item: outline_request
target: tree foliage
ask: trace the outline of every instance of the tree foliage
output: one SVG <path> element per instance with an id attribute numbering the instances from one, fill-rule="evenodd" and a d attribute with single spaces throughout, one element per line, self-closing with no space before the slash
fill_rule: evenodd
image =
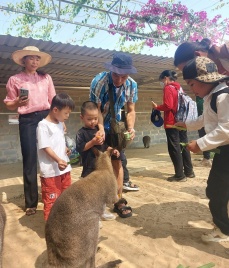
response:
<path id="1" fill-rule="evenodd" d="M 140 37 L 136 37 L 131 33 L 137 33 L 146 35 L 148 37 L 145 42 L 147 46 L 151 47 L 160 45 L 164 43 L 163 40 L 169 40 L 177 44 L 187 40 L 192 41 L 200 40 L 205 37 L 207 37 L 211 39 L 214 44 L 222 41 L 225 35 L 229 35 L 229 19 L 221 20 L 221 15 L 217 15 L 212 19 L 209 18 L 206 11 L 195 12 L 192 10 L 188 10 L 188 8 L 180 2 L 176 3 L 170 2 L 161 2 L 159 3 L 155 0 L 149 0 L 140 10 L 136 11 L 127 10 L 127 12 L 121 18 L 119 25 L 115 24 L 110 24 L 110 29 L 120 30 L 126 32 L 126 41 L 133 41 L 143 39 Z M 228 4 L 224 2 L 224 6 Z"/>
<path id="2" fill-rule="evenodd" d="M 218 10 L 225 7 L 226 9 L 226 7 L 229 3 L 228 1 L 220 0 L 216 3 L 218 3 L 214 9 L 214 10 Z"/>
<path id="3" fill-rule="evenodd" d="M 117 1 L 113 0 L 104 1 L 102 0 L 70 0 L 66 2 L 61 2 L 60 12 L 58 15 L 58 6 L 59 2 L 54 0 L 20 0 L 15 4 L 8 4 L 9 8 L 15 8 L 22 11 L 36 14 L 40 14 L 44 17 L 35 16 L 28 14 L 17 13 L 17 15 L 8 29 L 9 34 L 15 29 L 20 36 L 27 37 L 40 38 L 44 40 L 51 40 L 53 33 L 58 33 L 62 27 L 67 24 L 57 20 L 60 18 L 71 23 L 78 22 L 79 24 L 75 26 L 74 33 L 80 33 L 82 42 L 89 38 L 93 38 L 99 30 L 99 26 L 107 27 L 111 34 L 119 34 L 114 31 L 118 31 L 121 36 L 118 43 L 124 51 L 129 41 L 136 41 L 128 47 L 129 51 L 140 51 L 146 45 L 150 47 L 166 44 L 169 42 L 180 43 L 187 40 L 200 40 L 205 37 L 210 38 L 213 43 L 221 42 L 224 39 L 225 35 L 229 35 L 229 19 L 222 19 L 220 15 L 215 16 L 214 18 L 210 19 L 206 11 L 195 12 L 189 9 L 180 2 L 176 3 L 172 0 L 161 2 L 154 0 L 150 0 L 145 4 L 134 10 L 128 7 L 127 2 L 122 2 L 122 11 L 118 21 L 112 20 L 106 12 L 102 12 L 102 10 L 112 10 L 118 13 L 118 8 Z M 98 25 L 98 29 L 88 28 L 82 34 L 82 27 L 84 24 L 91 25 L 89 24 Z M 229 2 L 221 0 L 215 9 L 226 8 Z M 87 7 L 87 6 L 98 9 L 96 11 Z M 55 21 L 47 17 L 56 17 Z M 76 5 L 72 5 L 73 1 Z"/>
<path id="4" fill-rule="evenodd" d="M 61 30 L 64 25 L 65 27 L 67 23 L 74 22 L 79 14 L 83 12 L 83 19 L 77 21 L 83 24 L 86 24 L 91 16 L 91 12 L 89 12 L 89 9 L 83 7 L 82 5 L 87 5 L 89 4 L 98 8 L 103 8 L 103 3 L 101 0 L 95 1 L 96 5 L 92 3 L 94 1 L 86 0 L 68 1 L 68 3 L 61 2 L 61 8 L 59 10 L 59 3 L 58 1 L 42 0 L 21 0 L 16 3 L 12 4 L 8 4 L 9 9 L 19 10 L 16 17 L 12 22 L 10 26 L 7 31 L 8 35 L 15 29 L 20 36 L 27 37 L 40 38 L 44 40 L 51 40 L 53 32 L 54 34 Z M 86 30 L 84 38 L 88 38 L 93 37 L 95 33 L 89 33 Z M 76 25 L 74 32 L 78 32 L 81 27 Z M 105 20 L 101 16 L 103 14 L 99 14 L 98 19 Z M 60 21 L 58 23 L 58 18 L 62 18 L 62 21 L 66 20 L 66 23 Z M 30 13 L 39 14 L 42 16 L 31 15 Z M 70 4 L 76 2 L 77 2 L 77 5 Z M 20 14 L 20 11 L 25 12 Z M 27 12 L 30 14 L 23 14 Z M 60 10 L 59 14 L 57 12 Z"/>

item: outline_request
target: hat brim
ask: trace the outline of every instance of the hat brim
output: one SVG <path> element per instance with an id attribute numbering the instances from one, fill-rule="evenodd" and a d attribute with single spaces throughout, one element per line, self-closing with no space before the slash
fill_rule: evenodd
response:
<path id="1" fill-rule="evenodd" d="M 160 120 L 152 122 L 156 127 L 159 127 L 163 126 L 164 121 L 163 118 L 160 118 Z"/>
<path id="2" fill-rule="evenodd" d="M 229 80 L 229 76 L 219 74 L 218 72 L 213 72 L 215 73 L 211 73 L 201 76 L 199 76 L 193 79 L 203 83 L 210 84 L 220 82 L 225 80 Z"/>
<path id="3" fill-rule="evenodd" d="M 24 66 L 24 64 L 22 60 L 25 56 L 39 56 L 40 58 L 40 63 L 39 67 L 42 67 L 46 65 L 51 61 L 52 57 L 47 53 L 39 51 L 25 50 L 18 50 L 14 52 L 13 52 L 11 57 L 15 63 L 19 65 Z"/>
<path id="4" fill-rule="evenodd" d="M 137 69 L 133 66 L 130 68 L 119 68 L 111 64 L 111 62 L 108 62 L 104 64 L 104 67 L 112 72 L 119 74 L 133 74 L 137 73 Z"/>

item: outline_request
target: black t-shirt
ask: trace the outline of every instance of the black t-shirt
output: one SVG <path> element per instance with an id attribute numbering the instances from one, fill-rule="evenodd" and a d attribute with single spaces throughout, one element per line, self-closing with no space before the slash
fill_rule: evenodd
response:
<path id="1" fill-rule="evenodd" d="M 84 177 L 91 173 L 91 172 L 95 170 L 95 156 L 91 147 L 89 150 L 85 151 L 83 151 L 85 147 L 86 143 L 93 139 L 98 130 L 98 126 L 94 129 L 92 129 L 83 127 L 77 132 L 76 139 L 76 149 L 79 153 L 81 155 L 82 161 L 83 170 L 81 176 L 82 177 Z M 106 151 L 106 150 L 108 147 L 108 145 L 104 144 L 102 145 L 95 145 L 96 148 L 101 151 Z"/>

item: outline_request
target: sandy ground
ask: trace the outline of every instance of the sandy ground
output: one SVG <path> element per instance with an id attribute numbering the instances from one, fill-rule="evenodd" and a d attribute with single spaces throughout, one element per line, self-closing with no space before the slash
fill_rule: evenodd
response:
<path id="1" fill-rule="evenodd" d="M 112 261 L 121 260 L 121 263 L 116 266 L 122 268 L 164 268 L 168 267 L 175 268 L 180 264 L 194 268 L 210 262 L 215 263 L 215 267 L 225 268 L 229 266 L 229 243 L 202 243 L 200 237 L 202 233 L 212 228 L 211 217 L 208 208 L 208 201 L 205 195 L 206 180 L 210 169 L 206 167 L 195 167 L 196 178 L 180 183 L 175 182 L 171 183 L 166 181 L 167 176 L 173 175 L 173 168 L 168 155 L 166 145 L 154 145 L 147 149 L 127 149 L 128 165 L 132 181 L 140 186 L 140 192 L 124 192 L 124 197 L 128 200 L 128 204 L 133 208 L 133 216 L 126 219 L 118 217 L 113 221 L 103 221 L 103 227 L 100 231 L 99 247 L 96 257 L 96 265 L 100 266 Z M 7 222 L 5 233 L 3 260 L 3 268 L 21 268 L 42 267 L 42 263 L 46 255 L 46 246 L 44 236 L 44 222 L 41 201 L 39 205 L 37 214 L 29 217 L 24 215 L 23 206 L 24 205 L 21 163 L 8 165 L 1 165 L 0 180 L 0 192 L 6 192 L 8 201 L 3 204 L 7 214 Z M 72 175 L 74 181 L 78 180 L 82 168 L 73 166 Z M 192 155 L 193 163 L 198 163 L 201 155 Z"/>

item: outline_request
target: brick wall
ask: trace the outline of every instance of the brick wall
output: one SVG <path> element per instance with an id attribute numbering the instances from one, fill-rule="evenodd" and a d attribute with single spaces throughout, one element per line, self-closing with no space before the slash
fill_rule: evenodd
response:
<path id="1" fill-rule="evenodd" d="M 166 143 L 166 138 L 165 133 L 163 128 L 158 128 L 153 125 L 150 120 L 151 110 L 151 98 L 157 103 L 161 103 L 162 97 L 162 91 L 147 90 L 143 91 L 139 87 L 139 99 L 136 105 L 136 112 L 137 112 L 135 128 L 136 132 L 136 137 L 134 141 L 129 146 L 133 148 L 143 147 L 142 140 L 143 136 L 147 135 L 151 137 L 151 144 Z M 18 125 L 10 125 L 8 122 L 8 114 L 13 113 L 7 109 L 1 100 L 0 109 L 0 163 L 13 163 L 21 160 L 20 140 L 19 137 Z M 84 101 L 88 100 L 89 93 L 88 89 L 74 89 L 69 90 L 65 90 L 73 99 L 75 101 L 76 107 L 75 111 L 71 114 L 69 119 L 66 123 L 68 131 L 68 135 L 74 139 L 77 131 L 81 126 L 80 116 L 80 109 L 81 105 Z M 5 97 L 6 93 L 5 87 L 0 87 L 0 98 L 2 101 Z M 189 140 L 196 138 L 198 133 L 194 132 L 189 133 Z M 62 90 L 57 89 L 57 92 L 61 92 Z"/>

